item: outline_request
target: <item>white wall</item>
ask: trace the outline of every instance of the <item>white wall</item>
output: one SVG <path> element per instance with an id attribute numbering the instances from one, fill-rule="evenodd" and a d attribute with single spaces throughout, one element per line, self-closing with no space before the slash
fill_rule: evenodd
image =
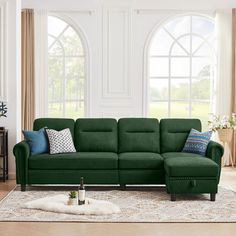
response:
<path id="1" fill-rule="evenodd" d="M 224 1 L 224 5 L 221 1 L 194 1 L 184 0 L 180 1 L 170 0 L 164 1 L 138 0 L 134 1 L 130 0 L 87 0 L 89 1 L 75 0 L 60 1 L 54 0 L 23 0 L 22 8 L 43 8 L 60 14 L 76 23 L 82 30 L 87 39 L 90 51 L 90 60 L 89 97 L 87 98 L 89 102 L 89 111 L 86 116 L 95 117 L 110 117 L 139 116 L 146 116 L 146 110 L 143 90 L 145 76 L 144 75 L 144 48 L 149 35 L 155 26 L 168 17 L 179 13 L 196 11 L 206 14 L 212 14 L 216 8 L 228 6 L 231 6 L 233 1 Z"/>
<path id="2" fill-rule="evenodd" d="M 7 3 L 7 22 L 4 23 L 7 24 L 7 41 L 4 47 L 6 47 L 6 56 L 7 60 L 6 67 L 7 76 L 5 79 L 7 90 L 7 108 L 8 106 L 7 118 L 0 118 L 0 126 L 4 126 L 8 129 L 9 135 L 9 170 L 10 178 L 15 178 L 15 162 L 12 151 L 13 147 L 20 139 L 20 92 L 20 33 L 20 14 L 21 8 L 20 1 L 16 0 L 5 0 Z"/>

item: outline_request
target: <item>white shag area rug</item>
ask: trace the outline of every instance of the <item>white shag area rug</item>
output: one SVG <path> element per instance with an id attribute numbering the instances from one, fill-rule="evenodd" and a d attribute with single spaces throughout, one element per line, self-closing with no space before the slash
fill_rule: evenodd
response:
<path id="1" fill-rule="evenodd" d="M 120 208 L 114 204 L 110 202 L 106 201 L 92 199 L 87 197 L 84 205 L 69 205 L 67 204 L 68 198 L 68 196 L 64 194 L 59 194 L 61 195 L 50 196 L 52 197 L 45 197 L 25 203 L 21 206 L 30 209 L 35 209 L 52 212 L 59 213 L 63 213 L 79 215 L 102 215 L 118 213 L 120 212 Z"/>
<path id="2" fill-rule="evenodd" d="M 177 195 L 177 199 L 174 203 L 170 201 L 170 196 L 166 193 L 166 189 L 162 187 L 148 188 L 143 187 L 137 188 L 133 187 L 129 187 L 124 191 L 112 188 L 107 188 L 99 187 L 87 188 L 86 197 L 101 201 L 107 201 L 114 204 L 119 207 L 120 212 L 112 214 L 86 215 L 77 214 L 57 213 L 50 211 L 44 211 L 36 209 L 31 209 L 25 208 L 24 204 L 44 197 L 60 195 L 67 196 L 68 192 L 72 190 L 68 185 L 67 187 L 31 187 L 25 192 L 21 192 L 18 187 L 8 195 L 5 199 L 0 202 L 0 221 L 23 221 L 70 222 L 156 222 L 236 222 L 236 193 L 231 190 L 220 187 L 214 203 L 209 200 L 209 194 L 181 195 Z"/>

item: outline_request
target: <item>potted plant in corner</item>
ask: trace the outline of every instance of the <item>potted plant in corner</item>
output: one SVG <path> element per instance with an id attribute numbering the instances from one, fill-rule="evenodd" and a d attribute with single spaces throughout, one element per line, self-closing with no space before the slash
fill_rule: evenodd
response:
<path id="1" fill-rule="evenodd" d="M 217 133 L 219 140 L 224 143 L 228 143 L 231 142 L 233 135 L 233 131 L 236 126 L 236 114 L 233 113 L 229 116 L 222 116 L 211 114 L 210 120 L 208 122 L 209 129 Z"/>
<path id="2" fill-rule="evenodd" d="M 236 114 L 234 113 L 233 113 L 229 116 L 222 116 L 211 114 L 210 120 L 208 121 L 208 125 L 210 129 L 211 130 L 217 133 L 217 134 L 219 141 L 223 143 L 224 147 L 228 149 L 229 153 L 229 157 L 232 165 L 233 167 L 234 165 L 230 149 L 229 145 L 232 140 L 234 131 L 234 129 L 236 126 Z"/>
<path id="3" fill-rule="evenodd" d="M 71 191 L 69 194 L 68 206 L 69 205 L 77 205 L 77 195 L 76 191 Z"/>

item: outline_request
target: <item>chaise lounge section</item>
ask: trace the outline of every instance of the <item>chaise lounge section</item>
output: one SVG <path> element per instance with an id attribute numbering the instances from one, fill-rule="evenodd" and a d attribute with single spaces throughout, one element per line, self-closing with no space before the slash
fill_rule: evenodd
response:
<path id="1" fill-rule="evenodd" d="M 221 158 L 223 154 L 223 148 L 217 143 L 210 141 L 206 154 L 206 157 L 196 154 L 182 152 L 183 147 L 190 131 L 192 127 L 197 130 L 201 130 L 201 122 L 197 119 L 188 119 L 184 120 L 178 119 L 164 119 L 160 121 L 161 143 L 161 151 L 164 159 L 165 181 L 167 192 L 171 194 L 171 200 L 175 202 L 176 194 L 185 193 L 210 193 L 210 197 L 213 202 L 215 199 L 215 195 L 217 192 L 217 188 L 219 181 L 221 166 Z"/>

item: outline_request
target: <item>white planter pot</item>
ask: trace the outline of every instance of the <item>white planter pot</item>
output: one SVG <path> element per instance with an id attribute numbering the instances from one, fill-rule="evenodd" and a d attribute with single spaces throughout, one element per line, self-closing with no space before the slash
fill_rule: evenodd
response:
<path id="1" fill-rule="evenodd" d="M 69 205 L 78 205 L 78 201 L 77 198 L 69 198 L 68 202 L 66 203 Z"/>

